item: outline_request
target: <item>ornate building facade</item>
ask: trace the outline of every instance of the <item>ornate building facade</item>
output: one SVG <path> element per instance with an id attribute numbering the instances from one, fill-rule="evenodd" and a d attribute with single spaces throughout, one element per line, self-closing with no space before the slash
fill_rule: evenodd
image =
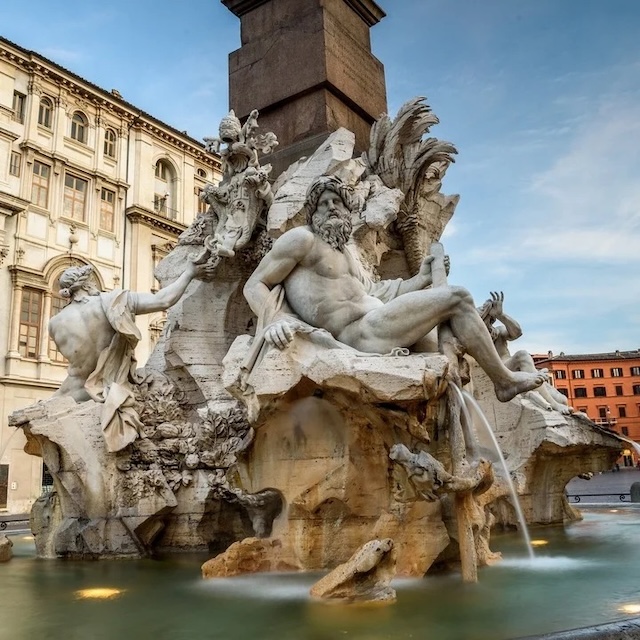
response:
<path id="1" fill-rule="evenodd" d="M 65 305 L 56 285 L 62 270 L 74 264 L 93 263 L 101 289 L 126 288 L 143 292 L 158 288 L 153 267 L 171 250 L 178 237 L 205 206 L 198 196 L 207 183 L 221 180 L 219 157 L 206 152 L 203 144 L 126 102 L 116 90 L 106 91 L 37 54 L 0 37 L 0 508 L 13 513 L 26 512 L 43 487 L 43 469 L 39 459 L 24 452 L 24 436 L 7 426 L 7 416 L 15 410 L 50 396 L 65 377 L 66 363 L 47 334 L 48 320 Z M 136 353 L 139 362 L 145 363 L 164 325 L 163 314 L 143 316 L 136 320 L 143 336 Z"/>

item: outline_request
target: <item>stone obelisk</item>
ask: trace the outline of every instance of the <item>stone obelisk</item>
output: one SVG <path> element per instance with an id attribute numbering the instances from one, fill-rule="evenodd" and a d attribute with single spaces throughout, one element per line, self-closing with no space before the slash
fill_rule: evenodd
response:
<path id="1" fill-rule="evenodd" d="M 240 119 L 246 118 L 252 109 L 259 109 L 261 130 L 275 132 L 281 144 L 268 160 L 274 165 L 273 177 L 300 157 L 310 155 L 328 135 L 342 126 L 356 133 L 356 153 L 367 150 L 370 126 L 387 108 L 383 65 L 371 53 L 370 29 L 386 15 L 373 0 L 222 0 L 223 4 L 241 20 L 241 48 L 231 53 L 229 59 L 229 105 Z"/>

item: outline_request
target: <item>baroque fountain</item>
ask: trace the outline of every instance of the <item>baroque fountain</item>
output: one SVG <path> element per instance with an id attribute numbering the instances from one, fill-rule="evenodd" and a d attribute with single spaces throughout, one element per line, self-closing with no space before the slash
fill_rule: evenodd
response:
<path id="1" fill-rule="evenodd" d="M 232 110 L 206 145 L 221 154 L 224 176 L 220 185 L 209 185 L 203 195 L 208 205 L 156 270 L 163 287 L 158 294 L 98 291 L 90 267 L 67 270 L 60 287 L 71 302 L 52 322 L 51 335 L 70 362 L 69 376 L 55 397 L 12 414 L 10 423 L 26 433 L 29 453 L 42 456 L 54 479 L 55 491 L 35 503 L 30 521 L 39 558 L 73 560 L 131 558 L 131 563 L 72 564 L 86 578 L 96 565 L 102 581 L 113 579 L 135 592 L 137 570 L 169 586 L 168 575 L 180 582 L 195 566 L 186 552 L 208 553 L 201 585 L 174 597 L 188 608 L 215 595 L 224 637 L 333 637 L 336 630 L 358 627 L 351 609 L 305 610 L 314 629 L 297 636 L 305 601 L 399 601 L 370 615 L 366 638 L 392 621 L 415 619 L 410 606 L 446 586 L 442 612 L 451 610 L 447 597 L 475 611 L 470 582 L 498 591 L 511 566 L 497 551 L 513 543 L 498 530 L 518 526 L 519 514 L 530 525 L 560 525 L 581 520 L 564 495 L 566 483 L 579 472 L 609 469 L 620 451 L 620 442 L 566 405 L 522 351 L 511 356 L 506 345 L 513 322 L 503 311 L 504 295 L 494 294 L 478 309 L 466 290 L 448 283 L 449 259 L 439 241 L 459 198 L 441 193 L 443 179 L 457 149 L 429 135 L 438 120 L 422 97 L 408 101 L 394 119 L 382 115 L 372 127 L 368 151 L 357 157 L 354 133 L 340 127 L 312 153 L 276 176 L 261 157 L 277 148 L 276 135 L 260 132 L 255 109 L 243 125 Z M 135 314 L 168 309 L 166 328 L 148 363 L 137 369 Z M 247 601 L 261 625 L 279 613 L 261 592 L 271 592 L 292 624 L 276 623 L 273 636 L 255 630 L 250 619 L 237 635 L 224 620 L 240 616 Z M 500 466 L 472 414 L 492 416 L 494 434 L 507 462 Z M 127 621 L 139 618 L 143 603 L 133 596 L 121 613 Z M 505 638 L 525 634 L 518 625 L 472 637 Z M 556 530 L 560 545 L 572 542 Z M 145 630 L 155 623 L 143 615 Z M 439 638 L 459 637 L 441 630 Z M 433 611 L 434 625 L 444 624 Z"/>

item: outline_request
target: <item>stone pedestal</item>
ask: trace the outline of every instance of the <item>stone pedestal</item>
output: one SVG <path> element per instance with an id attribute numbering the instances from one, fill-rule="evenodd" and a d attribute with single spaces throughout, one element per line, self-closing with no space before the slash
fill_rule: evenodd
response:
<path id="1" fill-rule="evenodd" d="M 342 126 L 354 132 L 356 139 L 356 152 L 360 153 L 368 148 L 370 126 L 387 108 L 383 65 L 372 55 L 369 29 L 384 17 L 385 13 L 371 0 L 222 0 L 223 4 L 240 18 L 242 48 L 230 54 L 230 106 L 242 120 L 246 118 L 252 109 L 259 109 L 261 130 L 275 132 L 281 146 L 266 160 L 274 166 L 274 177 L 302 156 L 309 156 L 330 133 Z"/>

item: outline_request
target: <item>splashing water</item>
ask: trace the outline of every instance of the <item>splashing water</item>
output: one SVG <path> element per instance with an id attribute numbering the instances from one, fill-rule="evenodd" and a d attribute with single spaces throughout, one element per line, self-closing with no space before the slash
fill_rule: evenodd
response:
<path id="1" fill-rule="evenodd" d="M 482 410 L 473 396 L 467 392 L 460 389 L 457 385 L 453 385 L 461 402 L 463 408 L 463 417 L 470 422 L 467 423 L 471 429 L 471 417 L 469 407 L 471 408 L 488 435 L 492 443 L 497 455 L 505 477 L 517 518 L 519 527 L 524 539 L 527 549 L 529 558 L 531 561 L 535 559 L 535 555 L 525 518 L 520 504 L 518 496 L 501 449 L 492 428 Z"/>
<path id="2" fill-rule="evenodd" d="M 6 441 L 4 446 L 0 452 L 0 460 L 1 460 L 5 453 L 7 449 L 9 444 L 14 436 L 18 433 L 19 429 L 16 428 Z"/>

